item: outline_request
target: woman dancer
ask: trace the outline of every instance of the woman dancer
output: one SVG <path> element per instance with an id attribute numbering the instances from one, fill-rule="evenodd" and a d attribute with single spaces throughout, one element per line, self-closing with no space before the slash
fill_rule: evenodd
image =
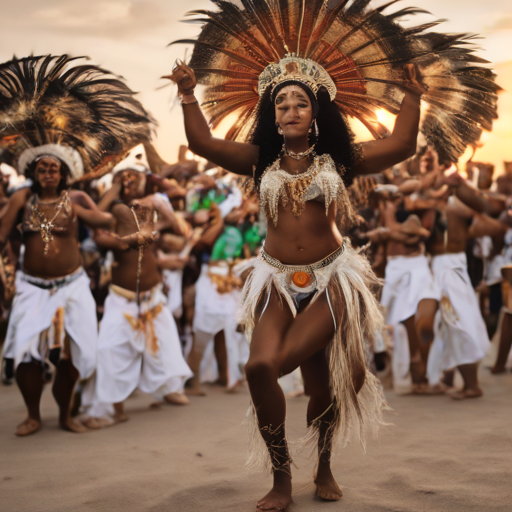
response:
<path id="1" fill-rule="evenodd" d="M 17 156 L 18 173 L 27 175 L 33 182 L 33 187 L 14 192 L 0 226 L 0 247 L 5 244 L 21 213 L 24 249 L 22 269 L 17 272 L 16 293 L 11 312 L 3 357 L 14 360 L 16 378 L 28 410 L 28 417 L 16 430 L 16 435 L 25 436 L 40 430 L 41 422 L 39 406 L 44 383 L 43 370 L 48 359 L 57 367 L 52 390 L 59 407 L 59 422 L 62 428 L 82 433 L 86 428 L 70 417 L 70 403 L 76 381 L 90 376 L 96 368 L 97 332 L 96 307 L 90 289 L 89 280 L 83 268 L 78 242 L 78 220 L 92 227 L 108 227 L 112 215 L 100 211 L 85 193 L 69 190 L 70 185 L 83 177 L 85 172 L 103 168 L 108 160 L 112 161 L 132 146 L 149 138 L 149 117 L 128 87 L 103 69 L 88 65 L 70 65 L 72 59 L 64 55 L 15 59 L 0 66 L 0 143 L 7 145 Z"/>
<path id="2" fill-rule="evenodd" d="M 242 322 L 251 341 L 251 351 L 246 370 L 253 406 L 248 419 L 256 417 L 261 436 L 253 435 L 250 466 L 262 462 L 273 471 L 274 487 L 256 506 L 262 510 L 287 510 L 291 502 L 291 462 L 285 435 L 285 398 L 276 380 L 300 366 L 310 400 L 307 412 L 310 436 L 318 442 L 317 494 L 323 499 L 338 500 L 343 495 L 329 468 L 334 438 L 346 440 L 352 419 L 358 418 L 366 427 L 378 426 L 385 403 L 375 377 L 367 371 L 365 340 L 371 340 L 382 324 L 380 309 L 371 291 L 378 283 L 366 259 L 354 251 L 338 231 L 337 222 L 349 223 L 355 219 L 345 186 L 359 173 L 376 173 L 415 154 L 422 88 L 415 66 L 407 66 L 402 80 L 402 66 L 418 56 L 406 33 L 377 11 L 364 12 L 367 1 L 355 1 L 347 11 L 343 1 L 332 9 L 329 2 L 318 1 L 308 2 L 262 0 L 258 2 L 243 2 L 244 9 L 223 1 L 218 12 L 195 12 L 209 17 L 197 41 L 183 40 L 196 44 L 190 67 L 179 62 L 170 78 L 177 83 L 182 100 L 186 133 L 192 151 L 235 173 L 252 177 L 269 224 L 264 250 L 244 288 Z M 393 132 L 388 138 L 356 146 L 340 109 L 361 119 L 370 128 L 368 114 L 377 104 L 397 113 L 401 98 L 401 106 Z M 246 143 L 213 138 L 196 98 L 194 68 L 206 87 L 205 105 L 213 127 L 231 111 L 240 114 L 227 138 L 245 138 Z M 268 449 L 261 452 L 257 443 L 262 437 Z M 386 39 L 386 45 L 377 44 L 378 39 Z"/>

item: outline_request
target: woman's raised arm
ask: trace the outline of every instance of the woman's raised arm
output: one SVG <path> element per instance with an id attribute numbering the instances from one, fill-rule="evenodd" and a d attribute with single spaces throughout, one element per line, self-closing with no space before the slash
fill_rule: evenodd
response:
<path id="1" fill-rule="evenodd" d="M 400 111 L 396 119 L 392 134 L 387 138 L 362 143 L 363 157 L 360 162 L 355 168 L 356 174 L 369 174 L 381 172 L 413 156 L 416 152 L 416 148 L 420 117 L 420 98 L 425 89 L 423 85 L 418 82 L 415 65 L 409 64 L 404 69 L 405 78 L 410 83 L 406 88 Z"/>
<path id="2" fill-rule="evenodd" d="M 200 156 L 233 173 L 251 176 L 253 167 L 257 162 L 259 149 L 255 146 L 247 143 L 239 143 L 213 137 L 207 122 L 197 100 L 194 95 L 196 83 L 194 71 L 184 63 L 178 63 L 174 69 L 172 75 L 165 77 L 175 82 L 182 98 L 183 111 L 186 134 L 190 150 Z"/>

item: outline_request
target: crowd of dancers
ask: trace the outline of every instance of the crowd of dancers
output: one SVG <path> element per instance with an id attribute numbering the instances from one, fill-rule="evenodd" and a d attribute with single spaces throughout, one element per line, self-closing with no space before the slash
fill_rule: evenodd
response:
<path id="1" fill-rule="evenodd" d="M 44 383 L 52 381 L 62 426 L 77 432 L 109 426 L 127 420 L 122 403 L 137 389 L 155 396 L 156 403 L 189 404 L 188 395 L 206 395 L 204 383 L 224 386 L 227 392 L 235 392 L 244 384 L 244 370 L 250 347 L 237 321 L 242 288 L 265 239 L 266 221 L 253 194 L 247 191 L 242 180 L 205 161 L 186 157 L 187 147 L 181 147 L 178 164 L 166 165 L 150 144 L 137 146 L 108 176 L 65 192 L 60 203 L 39 202 L 47 218 L 54 215 L 55 236 L 42 241 L 37 233 L 37 247 L 20 246 L 20 231 L 9 220 L 23 210 L 22 232 L 30 234 L 30 222 L 37 222 L 33 206 L 50 183 L 52 161 L 41 159 L 35 174 L 41 176 L 41 194 L 33 201 L 33 181 L 17 174 L 7 151 L 2 154 L 2 231 L 6 247 L 3 265 L 4 322 L 9 323 L 3 348 L 3 384 L 13 384 L 14 370 L 28 409 L 28 418 L 15 431 L 22 436 L 40 429 L 39 401 Z M 371 356 L 374 370 L 385 385 L 416 394 L 446 394 L 456 399 L 482 396 L 477 367 L 491 347 L 489 339 L 496 333 L 499 347 L 492 374 L 505 372 L 512 339 L 512 313 L 510 273 L 512 269 L 512 175 L 509 163 L 505 163 L 505 172 L 494 179 L 494 166 L 470 160 L 460 173 L 451 163 L 440 162 L 435 149 L 421 145 L 417 155 L 381 174 L 365 176 L 352 185 L 352 194 L 361 222 L 344 234 L 367 255 L 376 274 L 385 281 L 380 300 L 385 311 L 386 327 L 375 339 Z M 44 280 L 26 277 L 19 264 L 40 265 L 42 251 L 60 269 L 81 263 L 68 279 Z M 280 380 L 289 397 L 305 393 L 300 370 Z M 138 277 L 139 250 L 136 239 L 141 223 L 153 232 L 143 253 Z M 454 370 L 462 376 L 463 388 L 454 388 Z M 53 248 L 52 244 L 64 244 L 69 236 L 69 250 Z M 25 198 L 17 207 L 16 198 Z"/>
<path id="2" fill-rule="evenodd" d="M 29 414 L 15 432 L 24 437 L 41 429 L 40 402 L 45 383 L 51 382 L 62 428 L 79 433 L 125 422 L 125 401 L 137 389 L 154 396 L 155 404 L 188 405 L 187 394 L 204 395 L 204 382 L 217 383 L 234 393 L 246 382 L 251 398 L 246 418 L 250 434 L 248 467 L 272 472 L 273 488 L 257 503 L 257 509 L 285 512 L 292 502 L 292 458 L 287 437 L 285 393 L 308 395 L 307 434 L 296 446 L 312 445 L 317 453 L 315 492 L 322 500 L 337 501 L 343 494 L 331 470 L 331 455 L 354 434 L 363 443 L 367 433 L 377 434 L 387 405 L 380 378 L 415 394 L 446 394 L 457 400 L 482 397 L 478 368 L 489 349 L 489 333 L 499 329 L 499 350 L 493 373 L 505 372 L 512 336 L 511 272 L 512 176 L 508 168 L 493 184 L 491 166 L 470 161 L 464 170 L 455 167 L 468 146 L 477 149 L 481 135 L 497 117 L 498 86 L 493 72 L 468 44 L 471 35 L 430 32 L 435 23 L 404 27 L 397 20 L 423 11 L 411 7 L 385 14 L 390 4 L 372 10 L 367 0 L 254 0 L 214 2 L 217 10 L 191 12 L 203 26 L 197 39 L 173 42 L 195 45 L 189 64 L 177 60 L 169 76 L 180 96 L 188 147 L 199 159 L 186 159 L 187 148 L 182 148 L 177 165 L 167 166 L 150 143 L 156 124 L 123 80 L 105 69 L 66 55 L 17 58 L 0 65 L 0 143 L 3 173 L 0 224 L 2 303 L 7 328 L 3 345 L 2 379 L 7 385 L 16 380 Z M 356 142 L 348 116 L 365 125 L 374 140 Z M 397 115 L 392 132 L 378 120 L 378 108 Z M 232 122 L 224 139 L 211 132 L 224 120 Z M 198 85 L 204 86 L 202 106 L 194 92 Z M 464 383 L 457 389 L 456 371 Z"/>

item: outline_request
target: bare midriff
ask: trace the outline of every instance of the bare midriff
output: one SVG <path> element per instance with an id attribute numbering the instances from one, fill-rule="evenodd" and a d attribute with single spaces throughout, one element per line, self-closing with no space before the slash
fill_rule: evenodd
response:
<path id="1" fill-rule="evenodd" d="M 447 225 L 447 234 L 446 238 L 440 234 L 436 238 L 430 245 L 430 251 L 432 256 L 436 256 L 446 254 L 453 254 L 465 252 L 469 235 L 468 219 L 465 217 L 455 208 L 448 206 L 446 211 Z"/>
<path id="2" fill-rule="evenodd" d="M 115 261 L 112 267 L 112 283 L 127 290 L 136 291 L 137 271 L 139 250 L 124 251 L 115 251 Z M 140 280 L 140 291 L 143 292 L 151 289 L 162 282 L 162 277 L 158 267 L 156 257 L 153 249 L 150 247 L 144 250 Z"/>
<path id="3" fill-rule="evenodd" d="M 270 255 L 285 264 L 292 265 L 300 265 L 314 263 L 323 259 L 336 250 L 342 245 L 342 237 L 336 225 L 336 207 L 334 203 L 329 207 L 328 216 L 326 214 L 324 201 L 307 201 L 300 217 L 296 218 L 289 207 L 280 206 L 277 228 L 270 220 L 265 244 L 265 251 Z"/>
<path id="4" fill-rule="evenodd" d="M 386 249 L 386 253 L 388 257 L 395 257 L 400 256 L 411 257 L 418 256 L 424 254 L 424 250 L 423 243 L 421 242 L 412 245 L 408 245 L 403 243 L 390 240 L 387 243 Z"/>
<path id="5" fill-rule="evenodd" d="M 45 245 L 39 232 L 24 232 L 24 238 L 25 250 L 23 262 L 24 272 L 30 275 L 46 279 L 52 279 L 66 276 L 74 272 L 82 263 L 77 237 L 77 222 L 74 222 L 72 227 L 67 231 L 53 233 L 53 241 L 50 243 L 48 252 L 45 256 L 44 251 Z"/>

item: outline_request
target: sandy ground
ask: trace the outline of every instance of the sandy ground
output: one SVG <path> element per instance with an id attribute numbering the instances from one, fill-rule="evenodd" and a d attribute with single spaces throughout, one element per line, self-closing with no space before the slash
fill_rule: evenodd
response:
<path id="1" fill-rule="evenodd" d="M 151 398 L 140 393 L 127 401 L 130 422 L 110 428 L 79 435 L 57 429 L 57 411 L 49 389 L 45 390 L 42 405 L 45 429 L 30 437 L 18 438 L 13 435 L 14 426 L 24 419 L 24 409 L 18 388 L 1 386 L 0 391 L 0 510 L 19 512 L 121 511 L 126 512 L 252 512 L 256 501 L 266 493 L 270 480 L 266 476 L 249 474 L 243 469 L 246 452 L 246 435 L 241 423 L 248 404 L 248 393 L 245 388 L 235 395 L 227 395 L 218 388 L 210 388 L 208 397 L 193 397 L 191 406 L 148 409 Z M 294 471 L 295 501 L 291 512 L 335 511 L 354 512 L 408 511 L 481 512 L 512 511 L 512 374 L 493 377 L 483 368 L 482 379 L 486 395 L 483 399 L 455 402 L 446 397 L 422 397 L 400 396 L 388 391 L 388 400 L 394 410 L 386 418 L 395 425 L 384 430 L 378 441 L 369 441 L 366 456 L 357 445 L 348 446 L 334 461 L 335 473 L 344 489 L 344 498 L 339 503 L 323 503 L 314 498 L 311 462 L 300 458 L 296 461 L 300 469 Z M 303 432 L 306 398 L 290 399 L 288 411 L 290 437 L 298 437 Z"/>

